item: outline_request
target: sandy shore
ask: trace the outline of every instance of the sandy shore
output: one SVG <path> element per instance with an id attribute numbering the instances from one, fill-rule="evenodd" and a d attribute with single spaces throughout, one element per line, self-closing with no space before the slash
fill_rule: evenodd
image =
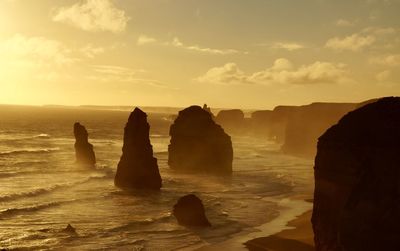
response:
<path id="1" fill-rule="evenodd" d="M 257 238 L 249 241 L 244 244 L 251 251 L 313 251 L 314 249 L 313 234 L 312 227 L 310 222 L 312 211 L 308 211 L 295 219 L 289 222 L 288 226 L 294 227 L 294 229 L 290 229 L 284 230 L 276 234 L 266 237 Z"/>

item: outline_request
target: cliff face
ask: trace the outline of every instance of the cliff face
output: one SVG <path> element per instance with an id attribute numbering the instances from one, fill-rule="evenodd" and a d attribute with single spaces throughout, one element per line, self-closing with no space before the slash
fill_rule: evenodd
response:
<path id="1" fill-rule="evenodd" d="M 285 138 L 285 129 L 290 115 L 298 108 L 295 106 L 278 106 L 271 110 L 264 110 L 256 111 L 251 114 L 250 125 L 251 130 L 254 135 L 259 136 L 265 137 L 272 140 L 276 141 L 278 143 L 284 142 Z"/>
<path id="2" fill-rule="evenodd" d="M 311 103 L 313 104 L 297 107 L 288 117 L 285 129 L 285 139 L 282 148 L 283 152 L 289 154 L 298 155 L 306 157 L 311 157 L 315 156 L 318 137 L 330 127 L 338 122 L 340 118 L 350 111 L 356 108 L 356 104 L 348 103 Z"/>
<path id="3" fill-rule="evenodd" d="M 88 133 L 85 127 L 83 126 L 79 123 L 75 123 L 74 126 L 74 133 L 75 139 L 76 141 L 74 145 L 75 149 L 76 159 L 77 163 L 85 165 L 89 165 L 91 166 L 95 165 L 96 161 L 95 154 L 93 150 L 93 145 L 88 142 Z"/>
<path id="4" fill-rule="evenodd" d="M 315 182 L 314 205 L 312 220 L 317 251 L 355 251 L 382 250 L 389 251 L 400 250 L 400 194 L 400 98 L 389 98 L 381 99 L 349 113 L 340 120 L 338 124 L 330 128 L 318 140 L 318 150 L 315 160 Z"/>
<path id="5" fill-rule="evenodd" d="M 228 174 L 232 173 L 233 150 L 230 136 L 225 133 L 221 126 L 214 122 L 210 113 L 197 106 L 192 106 L 179 112 L 178 116 L 170 128 L 170 132 L 171 140 L 168 148 L 169 156 L 168 163 L 171 168 L 186 171 L 194 171 L 211 173 Z"/>
<path id="6" fill-rule="evenodd" d="M 124 134 L 124 142 L 122 152 L 123 152 L 118 166 L 115 178 L 115 185 L 125 188 L 150 189 L 160 189 L 162 183 L 157 163 L 157 159 L 153 157 L 153 151 L 151 143 L 150 144 L 149 133 L 150 127 L 147 121 L 147 115 L 138 108 L 136 108 L 131 114 L 125 127 Z"/>
<path id="7" fill-rule="evenodd" d="M 246 122 L 243 111 L 242 111 L 238 109 L 233 109 L 231 110 L 221 110 L 217 115 L 215 119 L 217 123 L 221 125 L 227 132 L 235 134 L 241 134 L 245 133 L 246 127 Z"/>

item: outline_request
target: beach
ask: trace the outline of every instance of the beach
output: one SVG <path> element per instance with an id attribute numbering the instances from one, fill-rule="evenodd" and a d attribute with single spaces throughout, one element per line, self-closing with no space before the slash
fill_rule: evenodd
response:
<path id="1" fill-rule="evenodd" d="M 295 219 L 289 222 L 289 226 L 293 228 L 284 230 L 276 234 L 270 236 L 253 239 L 245 243 L 245 246 L 251 251 L 259 251 L 263 250 L 274 251 L 314 251 L 313 233 L 311 223 L 311 219 L 312 211 L 308 211 Z"/>

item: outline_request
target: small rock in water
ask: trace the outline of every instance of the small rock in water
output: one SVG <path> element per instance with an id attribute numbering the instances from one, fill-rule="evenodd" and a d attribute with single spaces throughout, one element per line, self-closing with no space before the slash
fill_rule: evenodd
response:
<path id="1" fill-rule="evenodd" d="M 76 229 L 70 224 L 66 225 L 68 226 L 62 231 L 65 233 L 76 234 Z"/>
<path id="2" fill-rule="evenodd" d="M 75 147 L 76 159 L 77 163 L 79 163 L 85 165 L 94 166 L 96 163 L 96 159 L 95 154 L 93 149 L 93 145 L 88 142 L 88 133 L 85 127 L 79 123 L 78 122 L 74 124 L 74 134 L 76 141 L 74 147 Z"/>
<path id="3" fill-rule="evenodd" d="M 211 226 L 211 225 L 207 218 L 205 214 L 205 210 L 202 201 L 198 197 L 193 194 L 189 194 L 180 198 L 174 206 L 173 211 L 173 215 L 177 218 L 179 225 L 190 226 L 194 226 L 207 227 Z"/>

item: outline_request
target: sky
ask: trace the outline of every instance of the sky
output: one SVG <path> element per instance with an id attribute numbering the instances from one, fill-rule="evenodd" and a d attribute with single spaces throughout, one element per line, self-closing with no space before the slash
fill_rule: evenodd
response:
<path id="1" fill-rule="evenodd" d="M 206 103 L 211 107 L 228 108 L 269 109 L 279 105 L 300 105 L 315 102 L 358 102 L 376 97 L 400 95 L 400 0 L 158 0 L 0 0 L 0 104 L 42 105 L 47 104 L 70 105 L 113 105 L 168 106 L 181 107 Z"/>

